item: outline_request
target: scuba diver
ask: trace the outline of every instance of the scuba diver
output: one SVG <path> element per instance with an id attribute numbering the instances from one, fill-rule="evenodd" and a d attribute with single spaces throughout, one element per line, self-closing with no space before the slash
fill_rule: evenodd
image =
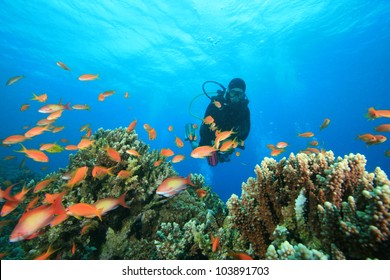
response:
<path id="1" fill-rule="evenodd" d="M 204 93 L 211 101 L 205 112 L 202 124 L 200 128 L 200 139 L 198 144 L 196 141 L 195 128 L 196 126 L 190 123 L 186 125 L 185 129 L 186 133 L 186 140 L 190 141 L 192 149 L 202 146 L 213 146 L 217 149 L 220 147 L 215 147 L 216 135 L 221 132 L 228 131 L 232 132 L 228 139 L 233 141 L 235 144 L 225 151 L 218 150 L 213 152 L 211 156 L 207 156 L 208 163 L 212 166 L 216 166 L 220 162 L 230 161 L 229 157 L 233 152 L 236 147 L 244 149 L 243 141 L 248 137 L 250 130 L 250 112 L 248 106 L 249 101 L 246 95 L 246 86 L 245 81 L 239 78 L 235 78 L 230 81 L 227 89 L 219 83 L 212 81 L 206 81 L 202 87 Z M 223 90 L 218 90 L 216 96 L 210 97 L 207 93 L 204 87 L 208 83 L 214 83 L 220 86 Z M 217 146 L 221 145 L 218 142 Z"/>

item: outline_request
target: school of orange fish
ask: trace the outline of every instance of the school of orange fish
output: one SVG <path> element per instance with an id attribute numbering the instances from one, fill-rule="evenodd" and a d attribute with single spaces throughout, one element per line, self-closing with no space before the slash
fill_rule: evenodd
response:
<path id="1" fill-rule="evenodd" d="M 99 200 L 92 204 L 82 203 L 76 203 L 65 208 L 62 204 L 62 197 L 67 193 L 66 188 L 63 192 L 52 194 L 46 193 L 45 198 L 38 207 L 38 195 L 27 205 L 10 236 L 10 242 L 15 242 L 36 237 L 47 226 L 55 226 L 63 222 L 71 216 L 89 218 L 97 217 L 102 221 L 102 216 L 119 206 L 128 207 L 125 202 L 126 192 L 118 198 L 107 198 Z M 60 132 L 65 126 L 54 126 L 54 122 L 61 117 L 64 110 L 91 110 L 87 104 L 76 104 L 72 106 L 68 103 L 64 105 L 61 101 L 57 104 L 47 104 L 41 107 L 38 111 L 49 116 L 38 121 L 35 127 L 31 128 L 23 134 L 12 135 L 2 140 L 2 144 L 6 146 L 20 144 L 22 153 L 27 157 L 37 162 L 48 162 L 49 158 L 45 152 L 52 153 L 58 153 L 64 150 L 74 150 L 85 149 L 93 145 L 94 140 L 90 139 L 92 132 L 89 123 L 79 128 L 86 133 L 77 144 L 69 144 L 63 147 L 55 143 L 42 144 L 39 149 L 28 149 L 21 143 L 48 131 L 54 133 Z M 217 151 L 222 152 L 230 152 L 239 146 L 244 146 L 244 142 L 236 139 L 234 130 L 226 131 L 220 131 L 211 116 L 203 118 L 203 123 L 208 126 L 210 130 L 215 131 L 215 138 L 212 146 L 200 146 L 192 150 L 190 156 L 194 158 L 204 158 Z M 0 189 L 0 201 L 4 203 L 1 210 L 0 216 L 5 217 L 19 206 L 23 201 L 25 196 L 30 190 L 24 186 L 21 191 L 11 195 L 13 187 L 20 183 L 9 183 L 5 190 Z M 167 178 L 155 189 L 157 194 L 166 197 L 177 195 L 189 185 L 193 186 L 189 177 L 176 176 Z M 85 180 L 88 173 L 88 166 L 82 166 L 63 176 L 67 183 L 66 187 L 72 189 Z M 101 166 L 94 166 L 91 171 L 93 178 L 100 179 L 105 176 L 116 176 L 121 179 L 125 179 L 132 175 L 129 170 L 121 170 L 116 174 L 112 174 L 112 169 Z M 366 133 L 356 137 L 365 142 L 367 146 L 380 144 L 386 141 L 386 137 L 382 135 L 375 135 Z M 160 149 L 161 155 L 166 159 L 172 156 L 171 163 L 178 163 L 185 159 L 184 154 L 175 154 L 169 147 Z M 278 156 L 284 152 L 288 146 L 287 142 L 282 141 L 275 144 L 266 145 L 271 151 L 270 156 Z M 371 120 L 390 117 L 390 110 L 377 110 L 369 107 L 367 118 Z M 116 162 L 122 162 L 121 154 L 112 147 L 107 146 L 105 150 L 109 158 Z M 299 151 L 305 153 L 320 153 L 317 140 L 311 140 L 305 150 Z M 34 194 L 42 191 L 54 180 L 49 178 L 36 184 L 33 190 Z M 155 140 L 157 136 L 156 130 L 147 123 L 142 126 L 148 134 L 149 140 Z M 43 103 L 47 102 L 49 96 L 45 93 L 39 95 L 33 94 L 31 100 Z M 99 77 L 94 74 L 83 74 L 77 78 L 81 81 L 93 81 Z M 113 89 L 98 94 L 98 100 L 102 102 L 108 97 L 116 93 Z M 376 132 L 390 132 L 390 124 L 383 124 L 374 128 Z M 37 259 L 46 259 L 56 251 L 50 246 L 45 253 L 37 257 Z M 240 259 L 251 259 L 247 254 L 237 252 L 231 253 L 232 257 Z M 17 76 L 7 80 L 6 85 L 10 86 L 25 77 Z M 212 237 L 212 249 L 214 253 L 219 247 L 218 237 Z M 133 120 L 127 127 L 127 132 L 131 133 L 137 125 L 137 120 Z M 174 142 L 178 148 L 184 148 L 184 142 L 176 135 Z M 204 189 L 197 189 L 196 193 L 201 200 L 208 194 Z M 315 137 L 313 132 L 298 133 L 298 137 L 307 138 Z M 139 152 L 130 148 L 126 153 L 135 157 L 140 157 Z M 330 121 L 327 117 L 320 126 L 320 130 L 329 126 Z M 63 62 L 56 62 L 57 65 L 67 71 L 71 70 Z M 22 112 L 29 109 L 30 104 L 23 104 L 20 109 Z M 222 106 L 218 101 L 213 103 L 218 109 Z M 192 136 L 185 140 L 196 141 L 196 136 Z M 155 167 L 161 164 L 163 160 L 159 160 L 154 163 Z M 10 220 L 1 221 L 1 226 L 8 224 Z M 4 158 L 5 161 L 16 157 L 11 155 Z M 168 131 L 173 133 L 173 126 L 169 126 Z M 386 151 L 385 155 L 390 157 L 390 151 Z M 192 128 L 197 129 L 198 127 L 195 123 Z M 128 98 L 128 91 L 123 97 Z M 66 138 L 59 141 L 66 143 Z M 241 155 L 236 151 L 236 156 Z M 82 229 L 84 232 L 88 229 Z"/>
<path id="2" fill-rule="evenodd" d="M 357 135 L 356 139 L 363 141 L 367 146 L 376 145 L 383 143 L 387 140 L 386 136 L 379 134 L 363 133 L 365 134 Z M 390 110 L 377 110 L 372 107 L 368 109 L 368 112 L 365 116 L 370 120 L 374 120 L 378 118 L 390 118 Z M 270 156 L 278 156 L 287 150 L 284 149 L 288 146 L 288 142 L 279 142 L 275 145 L 273 144 L 269 144 L 265 145 L 271 150 Z M 319 144 L 317 140 L 311 140 L 308 144 L 306 149 L 299 151 L 302 153 L 308 154 L 315 153 L 323 153 L 326 151 L 323 149 L 319 149 L 317 148 Z M 373 128 L 377 132 L 390 132 L 390 124 L 382 124 Z M 298 133 L 297 137 L 307 138 L 311 138 L 315 136 L 314 132 L 309 131 L 309 132 Z M 330 124 L 330 118 L 325 118 L 323 122 L 320 126 L 320 131 L 325 128 Z M 390 150 L 386 150 L 384 153 L 385 156 L 390 156 Z"/>

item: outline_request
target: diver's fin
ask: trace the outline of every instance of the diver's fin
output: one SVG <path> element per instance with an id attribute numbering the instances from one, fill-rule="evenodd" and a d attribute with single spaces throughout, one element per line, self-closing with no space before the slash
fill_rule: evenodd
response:
<path id="1" fill-rule="evenodd" d="M 207 156 L 207 160 L 209 165 L 212 166 L 216 166 L 218 163 L 218 156 L 217 151 L 213 151 L 211 156 Z"/>
<path id="2" fill-rule="evenodd" d="M 196 133 L 192 123 L 188 123 L 187 125 L 186 123 L 185 130 L 185 140 L 190 141 L 196 141 Z"/>

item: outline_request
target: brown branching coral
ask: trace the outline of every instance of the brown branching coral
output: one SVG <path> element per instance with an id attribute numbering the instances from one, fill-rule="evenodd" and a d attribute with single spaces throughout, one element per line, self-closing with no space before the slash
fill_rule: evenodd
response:
<path id="1" fill-rule="evenodd" d="M 238 229 L 241 234 L 240 243 L 247 242 L 248 249 L 251 245 L 257 257 L 264 258 L 268 247 L 272 243 L 278 247 L 282 244 L 272 235 L 279 224 L 285 226 L 288 232 L 287 240 L 294 246 L 300 243 L 309 248 L 323 251 L 332 258 L 344 257 L 348 259 L 382 258 L 389 259 L 390 255 L 389 223 L 390 219 L 389 210 L 390 202 L 389 182 L 384 172 L 377 167 L 374 173 L 365 172 L 366 159 L 363 155 L 357 154 L 335 159 L 333 154 L 330 150 L 324 154 L 311 155 L 301 154 L 291 154 L 288 159 L 283 159 L 279 162 L 266 157 L 255 169 L 256 179 L 250 178 L 242 187 L 242 194 L 240 200 L 235 194 L 228 200 L 229 217 L 234 227 Z"/>

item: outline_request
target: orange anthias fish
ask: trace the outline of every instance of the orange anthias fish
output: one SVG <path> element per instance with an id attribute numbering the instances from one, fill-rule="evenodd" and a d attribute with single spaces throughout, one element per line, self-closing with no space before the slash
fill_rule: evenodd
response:
<path id="1" fill-rule="evenodd" d="M 96 79 L 100 76 L 97 74 L 84 74 L 78 77 L 80 78 L 77 78 L 81 81 L 91 81 Z"/>
<path id="2" fill-rule="evenodd" d="M 161 155 L 167 157 L 173 156 L 174 154 L 174 152 L 169 148 L 162 148 L 160 152 Z"/>
<path id="3" fill-rule="evenodd" d="M 110 171 L 115 167 L 108 168 L 101 166 L 94 166 L 93 171 L 92 169 L 92 174 L 93 178 L 101 179 L 103 177 L 107 175 L 113 176 L 114 174 Z"/>
<path id="4" fill-rule="evenodd" d="M 384 124 L 380 125 L 374 128 L 376 130 L 374 131 L 383 132 L 390 132 L 390 124 Z"/>
<path id="5" fill-rule="evenodd" d="M 120 205 L 126 208 L 130 208 L 126 205 L 125 199 L 127 191 L 118 198 L 107 198 L 101 199 L 95 202 L 93 205 L 98 209 L 102 208 L 103 210 L 102 209 L 101 215 L 103 215 L 110 211 L 115 209 Z"/>
<path id="6" fill-rule="evenodd" d="M 132 175 L 132 172 L 127 170 L 120 170 L 117 175 L 117 178 L 124 179 L 125 179 Z"/>
<path id="7" fill-rule="evenodd" d="M 129 125 L 127 128 L 127 132 L 130 132 L 135 129 L 137 122 L 137 120 L 133 120 Z"/>
<path id="8" fill-rule="evenodd" d="M 219 101 L 215 100 L 212 102 L 219 110 L 222 106 L 221 103 Z"/>
<path id="9" fill-rule="evenodd" d="M 174 196 L 175 195 L 186 189 L 187 184 L 188 185 L 195 186 L 193 185 L 190 179 L 191 175 L 190 173 L 187 177 L 188 178 L 177 176 L 173 176 L 166 179 L 160 184 L 156 190 L 156 193 L 163 196 L 168 197 Z"/>
<path id="10" fill-rule="evenodd" d="M 59 111 L 54 112 L 49 115 L 46 119 L 50 121 L 55 120 L 56 120 L 60 117 L 61 117 L 63 110 L 59 110 Z"/>
<path id="11" fill-rule="evenodd" d="M 16 201 L 7 201 L 3 206 L 1 209 L 0 214 L 1 217 L 5 217 L 6 216 L 13 211 L 19 206 L 20 202 Z"/>
<path id="12" fill-rule="evenodd" d="M 139 152 L 133 149 L 128 149 L 130 150 L 126 150 L 126 153 L 133 156 L 140 157 L 140 156 Z"/>
<path id="13" fill-rule="evenodd" d="M 52 205 L 43 205 L 38 207 L 23 214 L 11 234 L 9 241 L 14 242 L 20 241 L 28 238 L 32 236 L 41 229 L 46 226 L 50 224 L 53 219 L 54 219 L 56 214 L 60 215 L 65 213 L 65 210 L 61 202 L 63 197 L 60 195 Z"/>
<path id="14" fill-rule="evenodd" d="M 288 145 L 288 143 L 286 142 L 279 142 L 276 144 L 276 148 L 281 149 L 283 149 L 287 147 Z"/>
<path id="15" fill-rule="evenodd" d="M 207 195 L 207 191 L 203 189 L 198 189 L 197 188 L 196 193 L 198 197 L 198 198 L 202 199 L 203 198 Z"/>
<path id="16" fill-rule="evenodd" d="M 93 205 L 85 203 L 78 203 L 70 206 L 65 209 L 67 215 L 76 217 L 77 218 L 83 217 L 92 218 L 96 216 L 102 221 L 101 215 L 103 210 L 103 208 L 98 209 Z"/>
<path id="17" fill-rule="evenodd" d="M 184 161 L 185 156 L 183 155 L 177 154 L 179 155 L 175 155 L 172 159 L 171 162 L 173 163 L 177 163 L 182 161 L 183 159 Z"/>
<path id="18" fill-rule="evenodd" d="M 52 129 L 52 133 L 56 133 L 61 131 L 66 127 L 64 126 L 61 126 L 57 127 L 53 127 Z"/>
<path id="19" fill-rule="evenodd" d="M 310 132 L 306 132 L 298 134 L 298 137 L 309 138 L 314 136 L 314 133 Z"/>
<path id="20" fill-rule="evenodd" d="M 211 156 L 213 152 L 217 151 L 217 149 L 211 146 L 200 146 L 196 148 L 190 153 L 191 157 L 196 158 L 203 158 L 207 156 Z"/>
<path id="21" fill-rule="evenodd" d="M 313 146 L 318 146 L 319 145 L 318 141 L 314 140 L 308 143 L 310 144 L 308 145 Z"/>
<path id="22" fill-rule="evenodd" d="M 67 65 L 62 62 L 58 61 L 57 63 L 56 61 L 56 65 L 60 67 L 64 70 L 70 71 L 71 69 L 66 66 Z"/>
<path id="23" fill-rule="evenodd" d="M 33 259 L 36 260 L 45 260 L 49 258 L 52 254 L 58 250 L 59 249 L 53 249 L 51 244 L 50 244 L 46 252 L 42 254 L 35 258 Z"/>
<path id="24" fill-rule="evenodd" d="M 34 160 L 34 161 L 41 162 L 48 162 L 49 160 L 47 156 L 44 152 L 38 150 L 32 149 L 26 149 L 21 143 L 20 145 L 22 146 L 22 150 L 16 152 L 21 152 L 26 154 L 26 156 Z"/>
<path id="25" fill-rule="evenodd" d="M 25 136 L 28 138 L 34 137 L 41 134 L 45 131 L 50 131 L 49 126 L 36 126 L 27 131 L 24 135 Z"/>
<path id="26" fill-rule="evenodd" d="M 50 120 L 49 120 L 46 118 L 44 119 L 39 120 L 36 124 L 39 126 L 45 126 L 50 124 L 54 122 L 55 121 L 54 119 Z"/>
<path id="27" fill-rule="evenodd" d="M 305 151 L 309 151 L 311 153 L 319 154 L 320 152 L 320 150 L 316 148 L 311 147 L 307 147 Z"/>
<path id="28" fill-rule="evenodd" d="M 219 143 L 220 143 L 230 137 L 231 135 L 237 133 L 232 130 L 228 131 L 220 131 L 216 130 L 215 135 L 216 135 L 215 144 L 214 143 L 215 148 L 219 148 Z"/>
<path id="29" fill-rule="evenodd" d="M 75 145 L 67 145 L 66 147 L 65 145 L 65 150 L 78 150 L 78 147 Z"/>
<path id="30" fill-rule="evenodd" d="M 184 143 L 180 138 L 176 136 L 175 141 L 176 146 L 179 148 L 180 148 L 184 147 Z"/>
<path id="31" fill-rule="evenodd" d="M 91 229 L 91 224 L 88 224 L 84 226 L 83 227 L 80 232 L 81 235 L 83 235 L 87 232 L 90 227 Z"/>
<path id="32" fill-rule="evenodd" d="M 92 145 L 95 141 L 96 140 L 91 140 L 84 138 L 78 143 L 77 148 L 79 149 L 83 149 L 87 148 Z"/>
<path id="33" fill-rule="evenodd" d="M 7 86 L 9 86 L 15 83 L 21 79 L 25 77 L 22 75 L 20 76 L 16 76 L 9 79 L 6 83 Z"/>
<path id="34" fill-rule="evenodd" d="M 28 139 L 30 139 L 31 138 L 24 136 L 26 135 L 13 135 L 11 136 L 10 136 L 6 138 L 1 142 L 6 145 L 7 145 L 19 143 L 24 141 Z"/>
<path id="35" fill-rule="evenodd" d="M 80 132 L 85 131 L 89 128 L 90 128 L 90 124 L 88 123 L 84 125 L 80 128 L 79 132 L 80 130 Z"/>
<path id="36" fill-rule="evenodd" d="M 231 149 L 235 149 L 238 145 L 238 143 L 236 139 L 232 140 L 230 140 L 224 141 L 219 149 L 221 152 L 225 152 L 231 150 Z"/>
<path id="37" fill-rule="evenodd" d="M 12 195 L 11 197 L 11 192 L 12 188 L 18 184 L 20 183 L 14 183 L 16 184 L 12 184 L 8 186 L 6 190 L 2 190 L 0 187 L 0 202 L 2 202 L 6 199 L 7 200 L 13 200 Z"/>
<path id="38" fill-rule="evenodd" d="M 215 252 L 220 248 L 219 237 L 217 237 L 211 236 L 212 248 L 212 252 Z"/>
<path id="39" fill-rule="evenodd" d="M 108 146 L 105 149 L 106 152 L 109 158 L 114 161 L 120 163 L 121 161 L 121 156 L 119 152 L 113 148 L 112 148 Z"/>
<path id="40" fill-rule="evenodd" d="M 7 201 L 2 207 L 0 215 L 3 217 L 7 215 L 17 208 L 21 202 L 23 202 L 25 196 L 29 190 L 24 186 L 20 192 L 16 194 L 12 197 L 10 197 L 10 193 L 7 194 Z"/>
<path id="41" fill-rule="evenodd" d="M 38 110 L 38 112 L 43 113 L 51 113 L 66 109 L 67 110 L 71 110 L 70 105 L 70 103 L 68 103 L 65 105 L 64 105 L 60 103 L 58 104 L 49 104 L 42 107 Z"/>
<path id="42" fill-rule="evenodd" d="M 253 258 L 247 254 L 242 252 L 230 252 L 228 255 L 232 257 L 237 260 L 253 260 Z"/>
<path id="43" fill-rule="evenodd" d="M 153 128 L 149 129 L 151 130 L 147 130 L 148 134 L 148 139 L 151 140 L 155 140 L 157 136 L 156 130 Z"/>
<path id="44" fill-rule="evenodd" d="M 28 104 L 23 104 L 20 109 L 21 112 L 26 111 L 28 108 L 29 110 L 30 105 Z"/>
<path id="45" fill-rule="evenodd" d="M 101 94 L 105 95 L 104 96 L 104 97 L 108 97 L 114 94 L 115 94 L 115 90 L 107 90 Z"/>
<path id="46" fill-rule="evenodd" d="M 60 193 L 56 193 L 50 194 L 51 193 L 46 193 L 45 196 L 44 200 L 41 202 L 44 204 L 53 204 L 56 200 L 59 197 L 63 197 L 66 193 L 67 191 L 66 190 Z"/>
<path id="47" fill-rule="evenodd" d="M 389 118 L 390 118 L 390 110 L 377 110 L 373 107 L 371 107 L 368 109 L 368 113 L 365 116 L 370 120 L 371 120 L 382 117 Z"/>
<path id="48" fill-rule="evenodd" d="M 38 183 L 35 187 L 33 191 L 35 193 L 40 191 L 50 184 L 53 180 L 54 179 L 51 178 L 44 180 Z"/>
<path id="49" fill-rule="evenodd" d="M 38 195 L 34 197 L 28 204 L 25 209 L 25 213 L 26 212 L 32 209 L 38 202 L 40 198 Z"/>
<path id="50" fill-rule="evenodd" d="M 373 145 L 380 144 L 386 141 L 388 139 L 385 136 L 381 135 L 374 135 L 375 139 L 374 141 L 367 142 L 367 145 Z"/>
<path id="51" fill-rule="evenodd" d="M 364 142 L 369 143 L 375 142 L 376 141 L 376 137 L 374 135 L 367 133 L 365 134 L 359 135 L 356 137 Z"/>
<path id="52" fill-rule="evenodd" d="M 286 151 L 284 149 L 280 149 L 276 148 L 277 149 L 272 150 L 270 154 L 272 156 L 279 156 L 282 152 Z"/>
<path id="53" fill-rule="evenodd" d="M 88 168 L 87 166 L 83 166 L 76 169 L 73 175 L 69 181 L 68 180 L 67 186 L 71 188 L 72 188 L 76 185 L 80 183 L 85 179 L 87 175 Z"/>
<path id="54" fill-rule="evenodd" d="M 325 128 L 329 126 L 328 125 L 330 124 L 330 119 L 329 118 L 325 118 L 323 122 L 320 127 L 320 131 L 321 130 Z"/>
<path id="55" fill-rule="evenodd" d="M 71 251 L 72 255 L 74 255 L 76 251 L 76 245 L 73 239 L 72 242 L 72 246 Z"/>
<path id="56" fill-rule="evenodd" d="M 203 119 L 203 123 L 207 124 L 205 125 L 209 125 L 213 123 L 214 123 L 214 118 L 212 116 L 208 116 Z"/>
<path id="57" fill-rule="evenodd" d="M 42 103 L 46 102 L 48 98 L 48 95 L 45 93 L 44 93 L 40 95 L 36 95 L 34 92 L 33 94 L 33 98 L 32 96 L 31 100 L 35 100 Z"/>
<path id="58" fill-rule="evenodd" d="M 101 92 L 98 96 L 98 100 L 102 102 L 103 101 L 105 100 L 105 97 Z"/>

